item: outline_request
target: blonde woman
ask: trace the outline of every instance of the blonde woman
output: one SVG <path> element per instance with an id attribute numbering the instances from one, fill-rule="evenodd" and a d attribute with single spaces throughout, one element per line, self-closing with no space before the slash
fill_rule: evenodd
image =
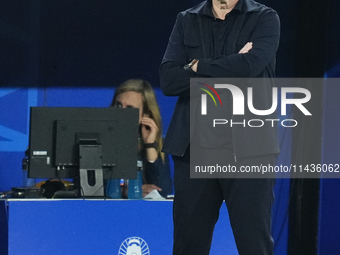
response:
<path id="1" fill-rule="evenodd" d="M 154 91 L 150 84 L 147 81 L 138 79 L 132 79 L 126 81 L 116 89 L 111 105 L 111 107 L 125 108 L 139 108 L 139 114 L 140 131 L 141 141 L 141 152 L 143 160 L 143 197 L 154 189 L 158 190 L 161 195 L 165 197 L 172 192 L 172 181 L 170 175 L 170 170 L 167 156 L 163 153 L 161 151 L 163 143 L 162 140 L 162 129 L 161 118 L 159 108 Z"/>

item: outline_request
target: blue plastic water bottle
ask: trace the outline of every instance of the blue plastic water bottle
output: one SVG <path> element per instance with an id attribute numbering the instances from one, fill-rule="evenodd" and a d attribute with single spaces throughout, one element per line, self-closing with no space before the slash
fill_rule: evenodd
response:
<path id="1" fill-rule="evenodd" d="M 137 179 L 129 179 L 128 186 L 128 199 L 142 199 L 142 192 L 143 194 L 142 187 L 143 181 L 142 172 L 142 168 L 140 165 L 142 165 L 142 161 L 138 161 L 137 165 L 139 165 L 139 166 L 137 172 Z"/>
<path id="2" fill-rule="evenodd" d="M 142 199 L 142 195 L 143 191 L 142 192 L 143 176 L 142 172 L 143 168 L 143 164 L 141 154 L 141 139 L 139 136 L 138 141 L 138 151 L 137 170 L 137 179 L 129 179 L 128 182 L 128 191 L 127 193 L 128 199 Z"/>
<path id="3" fill-rule="evenodd" d="M 121 199 L 121 192 L 120 179 L 109 179 L 111 180 L 107 180 L 106 187 L 106 195 L 114 199 Z"/>

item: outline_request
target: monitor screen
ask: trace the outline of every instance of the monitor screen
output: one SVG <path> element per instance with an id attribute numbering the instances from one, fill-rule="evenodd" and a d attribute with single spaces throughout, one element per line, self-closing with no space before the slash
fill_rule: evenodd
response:
<path id="1" fill-rule="evenodd" d="M 87 151 L 86 157 L 89 164 L 94 160 L 100 159 L 104 179 L 131 179 L 136 178 L 137 172 L 138 143 L 139 109 L 97 108 L 47 107 L 32 107 L 30 113 L 29 157 L 28 177 L 33 178 L 75 178 L 79 175 L 80 149 L 81 144 Z"/>

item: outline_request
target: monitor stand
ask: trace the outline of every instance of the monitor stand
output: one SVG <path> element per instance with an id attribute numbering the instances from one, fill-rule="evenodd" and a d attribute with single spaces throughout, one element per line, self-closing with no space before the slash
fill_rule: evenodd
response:
<path id="1" fill-rule="evenodd" d="M 80 192 L 80 196 L 85 197 L 104 197 L 104 184 L 103 180 L 102 159 L 102 144 L 84 144 L 80 143 L 79 146 L 79 176 Z"/>

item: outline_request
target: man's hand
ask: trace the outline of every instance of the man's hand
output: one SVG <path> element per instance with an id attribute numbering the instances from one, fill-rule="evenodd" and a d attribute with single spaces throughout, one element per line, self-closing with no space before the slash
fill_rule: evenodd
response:
<path id="1" fill-rule="evenodd" d="M 252 49 L 253 43 L 252 42 L 248 42 L 239 52 L 239 54 L 242 54 L 247 53 Z"/>
<path id="2" fill-rule="evenodd" d="M 197 68 L 199 60 L 197 60 L 194 65 L 192 65 L 191 69 L 195 72 L 197 72 Z"/>

